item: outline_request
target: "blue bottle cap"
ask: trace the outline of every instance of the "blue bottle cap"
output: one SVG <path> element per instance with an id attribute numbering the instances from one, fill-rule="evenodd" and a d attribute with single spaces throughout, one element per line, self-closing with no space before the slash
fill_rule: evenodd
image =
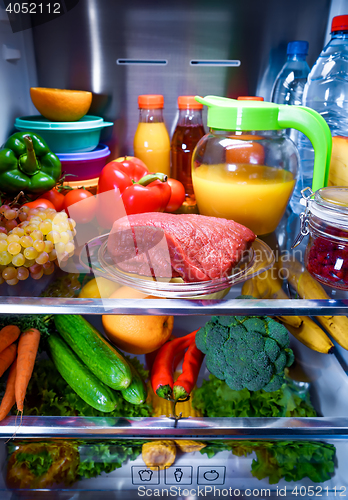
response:
<path id="1" fill-rule="evenodd" d="M 296 54 L 306 55 L 308 54 L 308 50 L 309 44 L 307 41 L 293 41 L 288 43 L 287 50 L 287 55 L 291 55 Z"/>

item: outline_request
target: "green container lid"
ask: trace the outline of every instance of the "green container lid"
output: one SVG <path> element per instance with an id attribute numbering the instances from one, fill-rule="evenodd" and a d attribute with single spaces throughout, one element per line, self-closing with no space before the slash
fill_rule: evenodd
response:
<path id="1" fill-rule="evenodd" d="M 15 123 L 15 127 L 20 130 L 24 130 L 28 129 L 37 131 L 44 130 L 50 130 L 58 132 L 61 131 L 83 131 L 97 129 L 113 125 L 113 122 L 106 122 L 100 117 L 90 115 L 86 115 L 77 121 L 67 122 L 52 122 L 40 115 L 33 115 L 24 117 L 16 118 Z"/>
<path id="2" fill-rule="evenodd" d="M 312 188 L 314 192 L 327 185 L 331 155 L 332 137 L 328 125 L 320 114 L 309 108 L 302 106 L 281 105 L 264 101 L 248 100 L 237 100 L 216 96 L 208 96 L 204 97 L 196 96 L 195 99 L 208 107 L 207 124 L 209 128 L 217 130 L 236 131 L 244 131 L 277 130 L 289 128 L 297 129 L 307 136 L 311 142 L 315 153 Z"/>
<path id="3" fill-rule="evenodd" d="M 279 129 L 278 122 L 278 116 L 279 108 L 277 104 L 261 101 L 257 101 L 237 100 L 214 96 L 208 96 L 204 98 L 197 96 L 194 98 L 199 102 L 208 106 L 207 124 L 209 128 L 224 130 L 238 131 L 257 130 L 275 130 Z"/>

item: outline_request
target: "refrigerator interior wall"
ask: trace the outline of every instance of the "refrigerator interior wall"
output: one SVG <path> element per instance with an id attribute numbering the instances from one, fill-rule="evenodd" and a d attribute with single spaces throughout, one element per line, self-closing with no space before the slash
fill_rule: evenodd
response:
<path id="1" fill-rule="evenodd" d="M 223 95 L 234 97 L 259 93 L 267 100 L 275 77 L 286 58 L 286 47 L 289 40 L 304 39 L 309 41 L 309 63 L 313 64 L 323 46 L 331 4 L 330 0 L 291 0 L 269 0 L 265 3 L 254 0 L 246 2 L 219 0 L 213 3 L 205 1 L 194 3 L 171 0 L 165 3 L 154 0 L 143 2 L 136 0 L 125 2 L 110 0 L 83 0 L 64 15 L 51 22 L 34 27 L 33 34 L 39 86 L 90 90 L 94 94 L 90 114 L 100 115 L 115 123 L 113 130 L 106 130 L 104 139 L 111 147 L 113 157 L 133 153 L 133 139 L 138 119 L 137 98 L 138 94 L 155 93 L 164 94 L 166 124 L 168 129 L 172 128 L 177 108 L 177 97 L 182 94 Z M 221 63 L 226 60 L 237 62 L 238 66 Z"/>
<path id="2" fill-rule="evenodd" d="M 33 86 L 37 86 L 36 67 L 32 34 L 32 30 L 27 30 L 13 33 L 11 27 L 8 14 L 5 10 L 5 6 L 4 1 L 0 0 L 0 111 L 1 115 L 0 126 L 0 147 L 8 136 L 16 131 L 13 126 L 16 117 L 31 114 L 35 114 L 36 110 L 31 101 L 29 92 L 29 88 Z"/>

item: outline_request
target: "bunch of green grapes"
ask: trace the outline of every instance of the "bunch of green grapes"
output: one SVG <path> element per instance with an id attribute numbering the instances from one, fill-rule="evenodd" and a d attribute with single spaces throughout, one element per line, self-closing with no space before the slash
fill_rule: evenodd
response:
<path id="1" fill-rule="evenodd" d="M 30 208 L 24 205 L 20 209 L 12 208 L 7 205 L 1 205 L 0 210 L 0 284 L 5 282 L 10 285 L 16 285 L 18 281 L 27 279 L 29 275 L 34 279 L 40 279 L 44 274 L 49 275 L 53 273 L 55 264 L 62 267 L 73 254 L 75 249 L 74 241 L 76 223 L 73 219 L 69 218 L 65 212 L 58 212 L 51 208 Z"/>

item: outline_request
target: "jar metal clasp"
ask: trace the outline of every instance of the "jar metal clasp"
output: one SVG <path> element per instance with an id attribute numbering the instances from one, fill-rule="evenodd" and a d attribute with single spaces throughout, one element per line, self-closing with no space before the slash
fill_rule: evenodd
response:
<path id="1" fill-rule="evenodd" d="M 309 227 L 308 229 L 310 211 L 309 208 L 309 203 L 310 199 L 314 194 L 310 187 L 307 187 L 301 191 L 302 197 L 304 201 L 305 207 L 304 212 L 301 212 L 299 216 L 300 218 L 300 231 L 298 235 L 292 245 L 291 250 L 295 248 L 302 242 L 303 238 L 309 234 Z M 305 193 L 308 192 L 308 194 Z"/>

